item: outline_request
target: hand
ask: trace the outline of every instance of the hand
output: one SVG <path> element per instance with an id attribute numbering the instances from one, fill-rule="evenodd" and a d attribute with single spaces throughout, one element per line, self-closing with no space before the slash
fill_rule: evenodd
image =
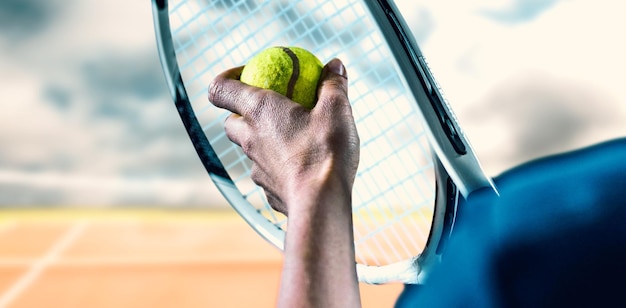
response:
<path id="1" fill-rule="evenodd" d="M 229 70 L 215 78 L 209 89 L 209 100 L 217 106 L 234 112 L 226 119 L 225 128 L 228 138 L 240 146 L 253 163 L 251 175 L 253 181 L 263 188 L 273 208 L 289 215 L 289 224 L 285 242 L 283 269 L 278 302 L 278 307 L 360 307 L 360 298 L 356 272 L 351 204 L 351 194 L 359 159 L 359 140 L 347 95 L 347 75 L 341 62 L 336 59 L 329 62 L 325 67 L 318 85 L 318 101 L 313 109 L 309 110 L 273 91 L 252 87 L 239 82 L 242 67 Z"/>
<path id="2" fill-rule="evenodd" d="M 226 119 L 225 128 L 228 138 L 241 147 L 246 155 L 253 161 L 251 179 L 264 189 L 270 203 L 274 209 L 285 213 L 302 210 L 297 208 L 301 203 L 297 201 L 319 192 L 329 185 L 339 185 L 344 191 L 351 192 L 358 164 L 359 154 L 359 140 L 347 94 L 347 75 L 342 62 L 335 58 L 324 67 L 319 84 L 317 104 L 311 111 L 275 92 L 246 85 L 238 81 L 242 67 L 235 68 L 224 72 L 213 81 L 209 89 L 209 100 L 218 107 L 229 110 L 234 113 Z"/>

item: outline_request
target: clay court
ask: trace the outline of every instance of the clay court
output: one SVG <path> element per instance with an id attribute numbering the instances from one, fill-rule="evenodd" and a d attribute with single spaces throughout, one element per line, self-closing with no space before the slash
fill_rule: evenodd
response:
<path id="1" fill-rule="evenodd" d="M 135 209 L 131 210 L 95 210 L 57 209 L 53 210 L 1 210 L 0 215 L 0 308 L 55 307 L 61 308 L 86 307 L 114 308 L 205 307 L 273 307 L 278 287 L 282 254 L 263 240 L 235 214 L 229 211 Z M 361 285 L 363 307 L 391 307 L 402 288 L 399 284 L 380 286 Z"/>

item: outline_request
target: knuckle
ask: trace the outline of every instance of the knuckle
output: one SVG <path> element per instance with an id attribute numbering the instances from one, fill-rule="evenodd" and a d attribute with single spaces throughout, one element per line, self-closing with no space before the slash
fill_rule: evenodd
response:
<path id="1" fill-rule="evenodd" d="M 351 107 L 348 98 L 344 95 L 340 93 L 334 91 L 324 96 L 320 97 L 320 103 L 317 104 L 321 105 L 327 111 L 337 112 L 341 112 L 342 116 L 346 112 L 350 110 Z"/>
<path id="2" fill-rule="evenodd" d="M 223 77 L 219 76 L 212 80 L 212 81 L 209 86 L 208 96 L 208 100 L 214 103 L 218 101 L 221 96 L 223 92 Z"/>
<path id="3" fill-rule="evenodd" d="M 272 97 L 273 97 L 271 92 L 267 90 L 259 90 L 254 93 L 252 97 L 254 103 L 250 104 L 250 108 L 246 111 L 244 116 L 252 120 L 258 120 L 266 111 L 271 105 Z"/>
<path id="4" fill-rule="evenodd" d="M 340 79 L 336 78 L 333 78 L 325 80 L 323 85 L 324 87 L 330 89 L 329 94 L 332 96 L 337 96 L 346 97 L 348 92 L 348 86 L 345 80 Z"/>
<path id="5" fill-rule="evenodd" d="M 244 138 L 246 139 L 240 141 L 240 146 L 244 153 L 251 159 L 254 157 L 254 140 L 251 138 Z"/>

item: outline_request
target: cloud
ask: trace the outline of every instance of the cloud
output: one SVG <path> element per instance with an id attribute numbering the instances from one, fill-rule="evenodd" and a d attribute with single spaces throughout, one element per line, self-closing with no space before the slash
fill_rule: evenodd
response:
<path id="1" fill-rule="evenodd" d="M 77 205 L 152 204 L 205 206 L 223 202 L 196 156 L 167 93 L 156 50 L 149 1 L 62 2 L 58 1 L 9 0 L 0 2 L 0 56 L 2 60 L 0 101 L 10 106 L 0 114 L 0 204 L 72 204 Z M 416 0 L 398 3 L 485 166 L 491 175 L 525 160 L 626 134 L 624 125 L 626 93 L 621 76 L 626 69 L 625 46 L 617 38 L 624 26 L 619 1 L 601 5 L 589 0 L 530 2 L 512 1 L 508 7 L 497 6 L 499 2 L 488 0 L 473 2 Z M 504 16 L 510 16 L 516 25 L 493 21 Z M 357 61 L 356 53 L 345 55 L 346 62 Z M 493 15 L 486 19 L 484 9 Z M 580 22 L 580 15 L 588 22 Z"/>
<path id="2" fill-rule="evenodd" d="M 16 206 L 31 205 L 51 205 L 64 204 L 68 199 L 64 191 L 55 189 L 33 189 L 33 185 L 21 185 L 14 183 L 14 180 L 9 182 L 0 182 L 0 195 L 2 199 L 0 203 L 0 208 L 4 205 Z"/>
<path id="3" fill-rule="evenodd" d="M 497 173 L 525 161 L 590 145 L 600 140 L 605 140 L 626 135 L 626 128 L 623 124 L 626 114 L 626 108 L 602 90 L 576 80 L 551 75 L 538 71 L 528 71 L 505 80 L 480 102 L 477 107 L 463 116 L 473 119 L 465 128 L 483 137 L 473 139 L 480 149 L 479 156 L 488 167 L 491 174 Z"/>
<path id="4" fill-rule="evenodd" d="M 132 179 L 115 176 L 96 176 L 83 174 L 52 172 L 36 172 L 4 171 L 0 170 L 0 206 L 26 206 L 37 205 L 54 206 L 58 205 L 63 206 L 68 205 L 96 207 L 115 205 L 136 206 L 196 207 L 213 208 L 227 208 L 228 204 L 224 199 L 218 196 L 209 178 L 205 176 L 201 179 L 142 178 Z"/>
<path id="5" fill-rule="evenodd" d="M 52 24 L 56 22 L 56 18 L 59 18 L 67 5 L 67 3 L 61 4 L 61 1 L 52 0 L 50 1 L 24 0 L 4 0 L 0 2 L 0 35 L 11 42 L 9 44 L 16 44 L 24 40 L 28 40 L 39 34 Z"/>
<path id="6" fill-rule="evenodd" d="M 0 143 L 3 149 L 0 154 L 0 205 L 73 205 L 154 204 L 211 206 L 223 203 L 195 154 L 168 94 L 157 54 L 149 2 L 81 2 L 69 7 L 56 2 L 10 2 L 1 2 L 0 7 L 21 16 L 39 16 L 40 24 L 30 30 L 29 39 L 0 50 L 2 65 L 0 101 L 11 106 L 0 114 Z M 3 27 L 0 36 L 8 36 Z M 118 10 L 122 4 L 128 10 Z"/>
<path id="7" fill-rule="evenodd" d="M 532 21 L 547 10 L 553 7 L 559 0 L 510 0 L 507 6 L 496 9 L 490 8 L 484 8 L 479 11 L 483 16 L 498 22 L 509 24 L 514 24 Z"/>
<path id="8" fill-rule="evenodd" d="M 436 22 L 432 12 L 428 7 L 422 4 L 417 4 L 409 2 L 398 2 L 397 4 L 399 9 L 402 13 L 402 15 L 410 29 L 418 44 L 422 44 L 426 43 L 428 39 L 434 31 L 436 27 Z"/>
<path id="9" fill-rule="evenodd" d="M 405 17 L 406 21 L 418 44 L 422 44 L 426 42 L 435 29 L 435 20 L 430 10 L 423 6 L 419 6 L 411 10 L 414 14 L 408 14 Z"/>
<path id="10" fill-rule="evenodd" d="M 620 14 L 624 5 L 617 2 L 604 3 L 601 7 L 591 0 L 577 0 L 563 1 L 543 11 L 531 20 L 515 24 L 495 23 L 480 13 L 480 9 L 497 7 L 501 0 L 485 0 L 470 4 L 464 2 L 451 11 L 452 1 L 443 0 L 429 7 L 438 25 L 422 49 L 468 136 L 489 174 L 495 174 L 529 159 L 626 135 L 626 103 L 626 93 L 621 76 L 626 69 L 626 45 L 617 39 L 626 22 Z"/>
<path id="11" fill-rule="evenodd" d="M 156 52 L 154 48 L 149 48 L 142 50 L 114 50 L 104 51 L 98 54 L 92 55 L 83 61 L 80 73 L 84 80 L 85 84 L 92 94 L 98 97 L 107 97 L 111 98 L 122 97 L 127 97 L 137 99 L 140 101 L 149 101 L 158 97 L 162 97 L 167 93 L 161 67 L 154 65 L 155 55 Z"/>
<path id="12" fill-rule="evenodd" d="M 74 64 L 66 63 L 61 78 L 49 78 L 50 71 L 37 76 L 27 70 L 6 76 L 7 80 L 17 78 L 8 89 L 0 94 L 0 100 L 12 103 L 12 107 L 0 116 L 0 142 L 3 146 L 0 162 L 0 178 L 0 205 L 52 205 L 56 204 L 93 205 L 125 204 L 152 205 L 219 206 L 224 204 L 195 154 L 165 87 L 157 56 L 150 51 L 92 54 Z"/>

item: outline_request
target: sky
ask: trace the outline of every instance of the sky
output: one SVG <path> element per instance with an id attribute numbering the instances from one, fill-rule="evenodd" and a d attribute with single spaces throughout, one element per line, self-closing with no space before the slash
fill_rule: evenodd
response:
<path id="1" fill-rule="evenodd" d="M 144 206 L 191 207 L 224 206 L 190 145 L 167 91 L 156 48 L 150 2 L 134 0 L 87 1 L 67 0 L 2 0 L 0 4 L 0 176 L 0 206 L 68 205 L 85 206 Z M 622 84 L 626 70 L 626 44 L 622 39 L 626 23 L 620 14 L 626 6 L 617 0 L 522 0 L 434 1 L 418 0 L 397 1 L 458 118 L 488 174 L 494 175 L 523 162 L 539 157 L 570 150 L 626 135 L 626 88 Z"/>

